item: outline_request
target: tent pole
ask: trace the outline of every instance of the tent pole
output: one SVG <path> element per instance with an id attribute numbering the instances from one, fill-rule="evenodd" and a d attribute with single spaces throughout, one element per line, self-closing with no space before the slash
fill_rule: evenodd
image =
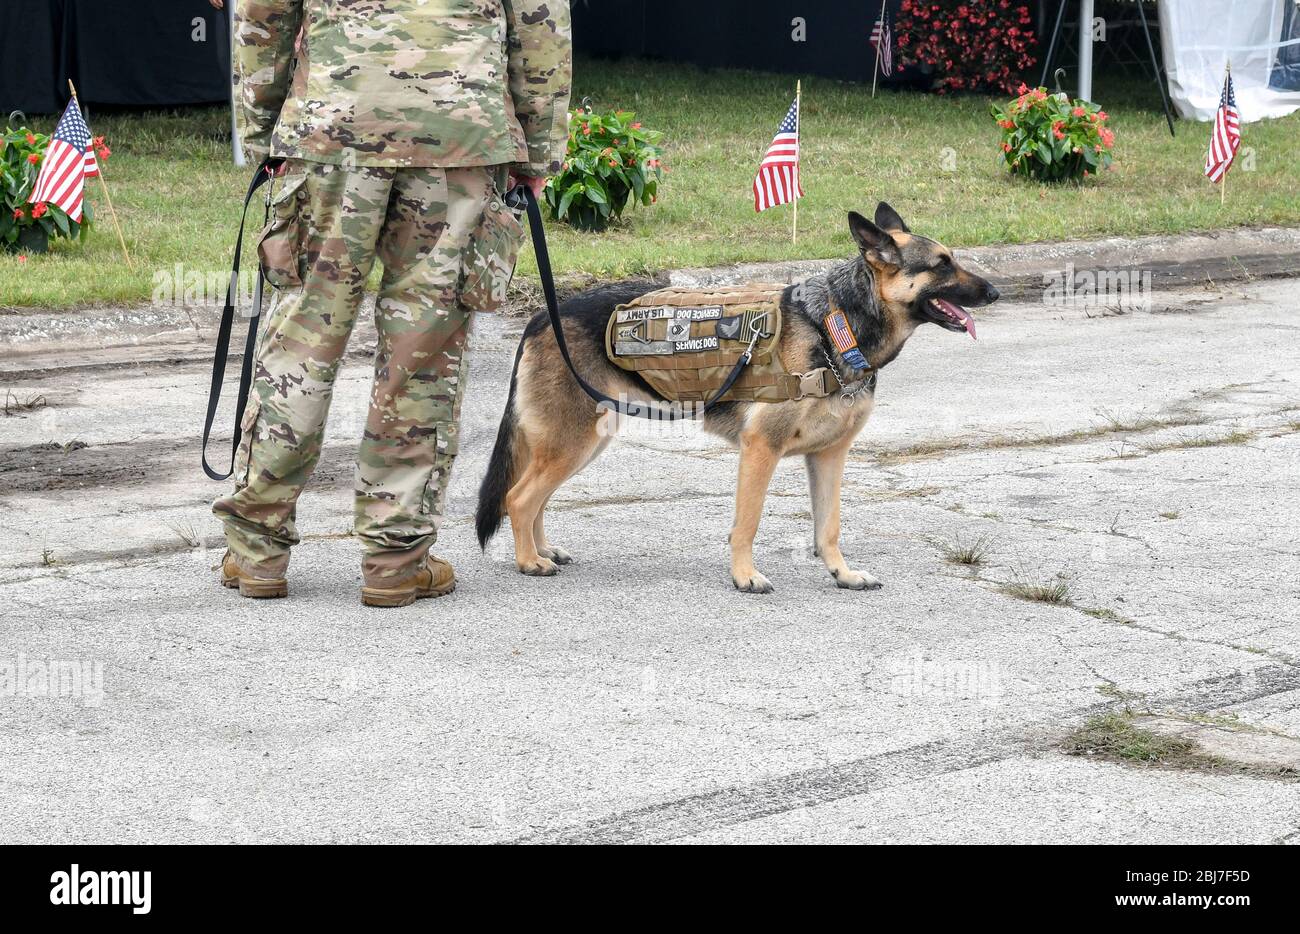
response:
<path id="1" fill-rule="evenodd" d="M 231 60 L 231 131 L 233 164 L 239 168 L 245 167 L 246 163 L 240 138 L 236 116 L 236 109 L 239 105 L 235 92 L 234 71 L 234 42 L 235 16 L 233 0 L 228 0 L 225 4 L 228 15 L 228 35 Z"/>
<path id="2" fill-rule="evenodd" d="M 1156 79 L 1161 95 L 1162 105 L 1167 122 L 1171 137 L 1176 137 L 1175 129 L 1169 100 L 1165 84 L 1165 76 L 1161 61 L 1157 59 L 1151 35 L 1142 0 L 1138 0 L 1137 4 Z"/>
<path id="3" fill-rule="evenodd" d="M 1060 0 L 1057 15 L 1051 37 L 1047 54 L 1044 60 L 1044 67 L 1040 85 L 1046 87 L 1050 67 L 1054 56 L 1063 18 L 1068 0 Z"/>
<path id="4" fill-rule="evenodd" d="M 1094 0 L 1080 0 L 1078 98 L 1091 102 L 1092 96 L 1093 60 L 1093 45 L 1092 30 L 1094 7 Z"/>

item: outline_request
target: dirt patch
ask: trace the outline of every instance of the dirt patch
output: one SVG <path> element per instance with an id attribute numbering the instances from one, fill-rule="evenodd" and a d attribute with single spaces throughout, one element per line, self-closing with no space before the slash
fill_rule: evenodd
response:
<path id="1" fill-rule="evenodd" d="M 93 487 L 110 487 L 143 482 L 150 472 L 156 472 L 160 461 L 164 462 L 174 455 L 177 445 L 159 443 L 154 445 L 120 444 L 94 447 L 77 439 L 67 442 L 47 442 L 26 446 L 0 448 L 0 493 L 57 491 Z"/>
<path id="2" fill-rule="evenodd" d="M 0 495 L 59 491 L 119 489 L 158 483 L 179 476 L 201 477 L 198 443 L 167 440 L 91 445 L 79 440 L 64 442 L 50 441 L 28 446 L 0 446 Z M 352 484 L 356 445 L 329 445 L 326 449 L 308 488 L 332 487 Z M 229 441 L 213 441 L 209 453 L 210 461 L 220 469 L 229 455 Z"/>

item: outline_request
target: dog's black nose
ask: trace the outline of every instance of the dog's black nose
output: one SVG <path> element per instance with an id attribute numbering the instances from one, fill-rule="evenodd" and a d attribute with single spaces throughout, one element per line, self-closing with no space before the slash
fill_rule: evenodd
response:
<path id="1" fill-rule="evenodd" d="M 996 302 L 1000 297 L 1000 291 L 990 283 L 986 287 L 986 297 L 988 302 Z"/>

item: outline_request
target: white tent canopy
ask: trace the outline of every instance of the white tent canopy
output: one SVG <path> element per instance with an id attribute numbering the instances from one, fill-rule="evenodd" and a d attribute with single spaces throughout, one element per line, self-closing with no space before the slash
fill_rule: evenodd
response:
<path id="1" fill-rule="evenodd" d="M 1283 38 L 1288 6 L 1298 7 L 1295 0 L 1160 0 L 1159 7 L 1161 43 L 1171 99 L 1181 117 L 1199 120 L 1212 120 L 1221 95 L 1225 65 L 1230 62 L 1241 122 L 1284 116 L 1300 108 L 1300 90 L 1269 87 L 1280 50 L 1300 46 L 1300 38 Z M 1290 22 L 1295 22 L 1300 10 L 1292 8 Z"/>

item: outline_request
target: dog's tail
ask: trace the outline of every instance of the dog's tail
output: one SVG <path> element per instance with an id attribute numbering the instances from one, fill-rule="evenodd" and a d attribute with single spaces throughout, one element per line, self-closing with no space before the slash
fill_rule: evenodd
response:
<path id="1" fill-rule="evenodd" d="M 475 518 L 477 537 L 481 548 L 485 548 L 488 542 L 500 528 L 504 515 L 505 498 L 517 478 L 515 443 L 518 424 L 517 397 L 517 375 L 524 344 L 522 339 L 515 355 L 507 401 L 487 470 L 481 484 Z"/>

